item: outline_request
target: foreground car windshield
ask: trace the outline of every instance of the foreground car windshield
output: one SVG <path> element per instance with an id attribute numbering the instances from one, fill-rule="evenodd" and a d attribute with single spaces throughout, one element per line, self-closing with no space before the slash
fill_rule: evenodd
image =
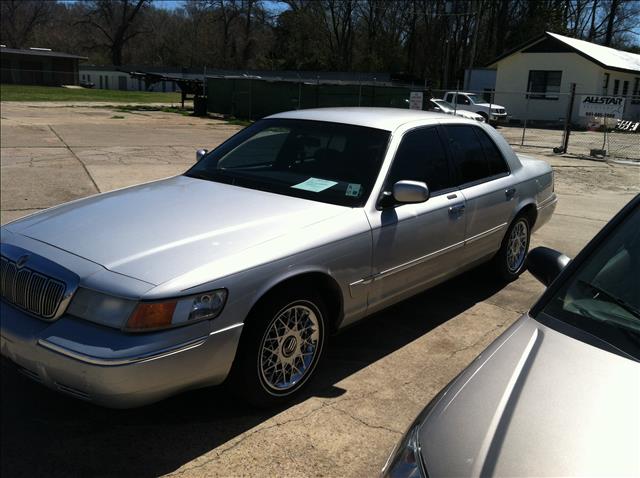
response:
<path id="1" fill-rule="evenodd" d="M 187 176 L 334 204 L 355 207 L 363 206 L 370 193 L 380 168 L 390 135 L 387 131 L 353 125 L 303 120 L 279 119 L 266 119 L 257 122 L 239 133 L 207 155 L 186 173 Z"/>
<path id="2" fill-rule="evenodd" d="M 637 277 L 637 272 L 640 267 L 640 210 L 636 209 L 581 266 L 577 271 L 561 288 L 544 309 L 545 313 L 589 332 L 640 360 L 640 287 Z"/>

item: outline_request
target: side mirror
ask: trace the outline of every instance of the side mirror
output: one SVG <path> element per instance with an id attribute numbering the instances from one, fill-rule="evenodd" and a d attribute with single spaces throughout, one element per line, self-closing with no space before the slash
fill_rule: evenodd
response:
<path id="1" fill-rule="evenodd" d="M 206 155 L 208 151 L 205 149 L 198 149 L 196 152 L 196 162 L 198 162 Z"/>
<path id="2" fill-rule="evenodd" d="M 550 285 L 568 264 L 570 262 L 570 258 L 564 254 L 553 249 L 545 247 L 537 247 L 530 251 L 527 258 L 527 268 L 533 276 L 546 286 Z"/>
<path id="3" fill-rule="evenodd" d="M 437 112 L 441 112 L 442 111 L 440 107 L 436 106 L 434 108 L 433 106 L 433 111 Z"/>
<path id="4" fill-rule="evenodd" d="M 408 203 L 421 203 L 427 201 L 429 198 L 429 190 L 427 186 L 424 182 L 406 180 L 402 180 L 395 183 L 393 187 L 393 197 L 397 203 L 405 204 Z"/>

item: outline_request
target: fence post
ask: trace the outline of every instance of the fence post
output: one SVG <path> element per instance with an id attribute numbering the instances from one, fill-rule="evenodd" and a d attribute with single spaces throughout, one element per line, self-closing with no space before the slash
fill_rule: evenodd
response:
<path id="1" fill-rule="evenodd" d="M 526 131 L 528 116 L 529 108 L 530 96 L 531 96 L 528 91 L 525 95 L 527 99 L 526 104 L 525 111 L 525 115 L 523 128 L 521 142 L 521 146 L 524 146 L 525 135 Z"/>
<path id="2" fill-rule="evenodd" d="M 571 129 L 571 125 L 572 113 L 574 101 L 576 85 L 575 83 L 571 83 L 570 91 L 570 95 L 568 107 L 567 112 L 565 116 L 565 123 L 564 128 L 563 143 L 560 152 L 563 154 L 567 152 L 568 148 L 569 140 Z"/>

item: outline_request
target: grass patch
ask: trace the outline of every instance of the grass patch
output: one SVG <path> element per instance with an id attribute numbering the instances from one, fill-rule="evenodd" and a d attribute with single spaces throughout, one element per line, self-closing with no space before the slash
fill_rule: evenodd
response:
<path id="1" fill-rule="evenodd" d="M 125 117 L 120 115 L 115 115 L 110 118 L 112 119 L 125 119 Z"/>
<path id="2" fill-rule="evenodd" d="M 62 102 L 66 101 L 97 102 L 134 103 L 180 103 L 180 93 L 173 92 L 169 93 L 155 92 L 123 91 L 99 89 L 75 89 L 55 87 L 24 85 L 2 84 L 0 88 L 0 101 L 32 101 L 36 102 L 57 101 Z"/>
<path id="3" fill-rule="evenodd" d="M 145 105 L 132 105 L 128 104 L 126 105 L 110 105 L 109 107 L 113 108 L 115 111 L 120 112 L 136 113 L 145 112 L 157 112 L 157 111 L 170 113 L 174 113 L 179 114 L 185 116 L 192 116 L 192 111 L 175 106 L 167 106 Z"/>

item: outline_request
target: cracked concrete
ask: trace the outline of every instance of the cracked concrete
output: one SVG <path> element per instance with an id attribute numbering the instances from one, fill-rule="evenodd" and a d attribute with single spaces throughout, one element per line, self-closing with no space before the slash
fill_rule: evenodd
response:
<path id="1" fill-rule="evenodd" d="M 0 470 L 2 476 L 182 476 L 315 476 L 348 477 L 376 476 L 399 437 L 427 402 L 535 302 L 543 288 L 528 274 L 506 286 L 491 281 L 486 269 L 478 269 L 378 314 L 330 340 L 316 378 L 302 398 L 278 410 L 254 410 L 231 398 L 224 387 L 190 392 L 149 407 L 128 411 L 105 410 L 48 390 L 2 366 Z M 0 219 L 1 223 L 72 199 L 180 173 L 193 163 L 196 148 L 211 148 L 239 129 L 226 123 L 158 112 L 139 114 L 117 112 L 126 119 L 111 120 L 114 112 L 106 106 L 2 103 Z M 531 245 L 549 245 L 574 256 L 605 222 L 639 190 L 640 168 L 544 156 L 555 168 L 559 206 L 551 222 L 533 236 Z"/>

